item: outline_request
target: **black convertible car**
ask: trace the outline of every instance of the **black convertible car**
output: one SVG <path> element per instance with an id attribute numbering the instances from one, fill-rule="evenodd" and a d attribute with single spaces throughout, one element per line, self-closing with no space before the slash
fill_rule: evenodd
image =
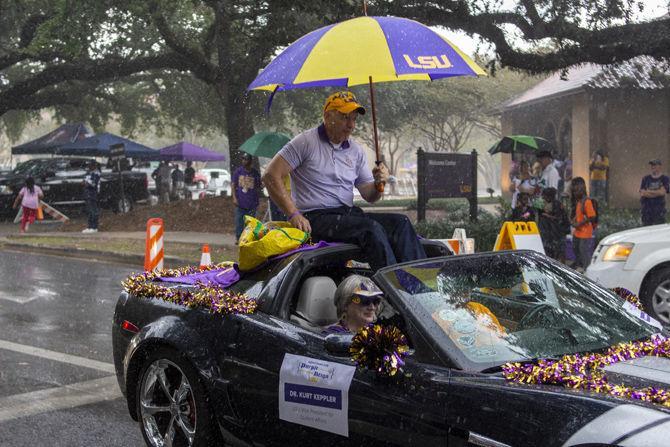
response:
<path id="1" fill-rule="evenodd" d="M 498 252 L 433 258 L 388 267 L 373 274 L 358 261 L 366 260 L 358 247 L 344 244 L 290 255 L 245 276 L 229 288 L 254 298 L 259 305 L 255 313 L 219 315 L 202 308 L 190 308 L 154 298 L 138 298 L 122 292 L 117 304 L 113 325 L 114 360 L 120 386 L 127 399 L 130 416 L 138 421 L 145 440 L 150 446 L 242 444 L 266 445 L 539 446 L 670 446 L 670 407 L 552 385 L 524 384 L 506 381 L 501 367 L 508 362 L 528 362 L 582 352 L 600 352 L 617 343 L 661 337 L 659 328 L 628 309 L 623 299 L 575 272 L 536 253 L 527 251 Z M 378 322 L 396 326 L 406 335 L 410 349 L 401 373 L 391 378 L 352 365 L 348 349 L 352 336 L 325 333 L 322 328 L 336 321 L 333 294 L 338 283 L 351 272 L 371 276 L 385 294 Z M 607 375 L 630 386 L 665 388 L 670 384 L 670 358 L 644 357 L 605 367 Z M 194 287 L 167 282 L 169 288 Z M 472 313 L 474 307 L 486 312 Z"/>

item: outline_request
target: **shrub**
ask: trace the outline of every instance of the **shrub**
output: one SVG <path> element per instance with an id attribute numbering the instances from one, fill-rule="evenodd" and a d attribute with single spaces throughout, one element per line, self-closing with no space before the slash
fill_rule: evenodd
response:
<path id="1" fill-rule="evenodd" d="M 417 233 L 423 237 L 431 239 L 448 239 L 452 237 L 455 228 L 464 228 L 468 237 L 475 239 L 475 251 L 488 251 L 493 249 L 498 234 L 503 223 L 503 219 L 482 209 L 479 209 L 477 222 L 469 222 L 469 215 L 467 207 L 463 207 L 451 214 L 445 219 L 420 222 L 416 224 Z"/>
<path id="2" fill-rule="evenodd" d="M 473 223 L 469 221 L 468 209 L 466 200 L 457 208 L 451 203 L 443 204 L 449 211 L 449 216 L 444 219 L 420 222 L 416 224 L 417 233 L 424 237 L 432 239 L 447 239 L 452 237 L 455 228 L 465 228 L 468 237 L 475 238 L 475 245 L 476 251 L 488 251 L 493 249 L 496 238 L 505 220 L 501 216 L 511 216 L 510 203 L 500 199 L 496 214 L 492 214 L 480 208 L 478 221 Z M 611 234 L 640 226 L 639 210 L 629 209 L 609 209 L 604 207 L 599 210 L 600 214 L 596 242 Z"/>

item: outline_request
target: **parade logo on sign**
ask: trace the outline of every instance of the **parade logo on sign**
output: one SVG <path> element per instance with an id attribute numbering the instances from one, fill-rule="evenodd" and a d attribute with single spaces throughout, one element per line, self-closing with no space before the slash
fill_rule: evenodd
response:
<path id="1" fill-rule="evenodd" d="M 292 354 L 285 354 L 280 372 L 279 395 L 279 417 L 283 420 L 346 436 L 348 436 L 348 391 L 355 372 L 355 367 Z"/>

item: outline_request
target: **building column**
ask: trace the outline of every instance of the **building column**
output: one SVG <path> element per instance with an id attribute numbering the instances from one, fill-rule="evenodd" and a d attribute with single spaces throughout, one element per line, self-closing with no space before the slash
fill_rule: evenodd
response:
<path id="1" fill-rule="evenodd" d="M 573 103 L 571 124 L 572 126 L 572 149 L 573 177 L 583 177 L 586 183 L 588 190 L 589 184 L 590 136 L 590 105 L 588 95 L 584 93 L 576 96 Z"/>
<path id="2" fill-rule="evenodd" d="M 509 190 L 511 182 L 509 176 L 512 163 L 511 154 L 503 153 L 501 154 L 501 173 L 500 177 L 501 187 L 501 196 L 511 201 L 512 194 Z M 511 135 L 513 131 L 513 121 L 511 112 L 506 112 L 501 115 L 501 131 L 503 136 Z"/>

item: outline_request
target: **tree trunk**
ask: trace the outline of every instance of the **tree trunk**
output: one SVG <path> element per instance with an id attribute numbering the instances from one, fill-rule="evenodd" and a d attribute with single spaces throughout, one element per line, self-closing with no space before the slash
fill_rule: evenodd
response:
<path id="1" fill-rule="evenodd" d="M 253 120 L 250 113 L 244 88 L 238 88 L 235 86 L 230 86 L 226 95 L 222 95 L 223 98 L 227 98 L 225 106 L 226 124 L 229 148 L 231 173 L 241 165 L 241 152 L 239 148 L 241 144 L 254 134 Z"/>

